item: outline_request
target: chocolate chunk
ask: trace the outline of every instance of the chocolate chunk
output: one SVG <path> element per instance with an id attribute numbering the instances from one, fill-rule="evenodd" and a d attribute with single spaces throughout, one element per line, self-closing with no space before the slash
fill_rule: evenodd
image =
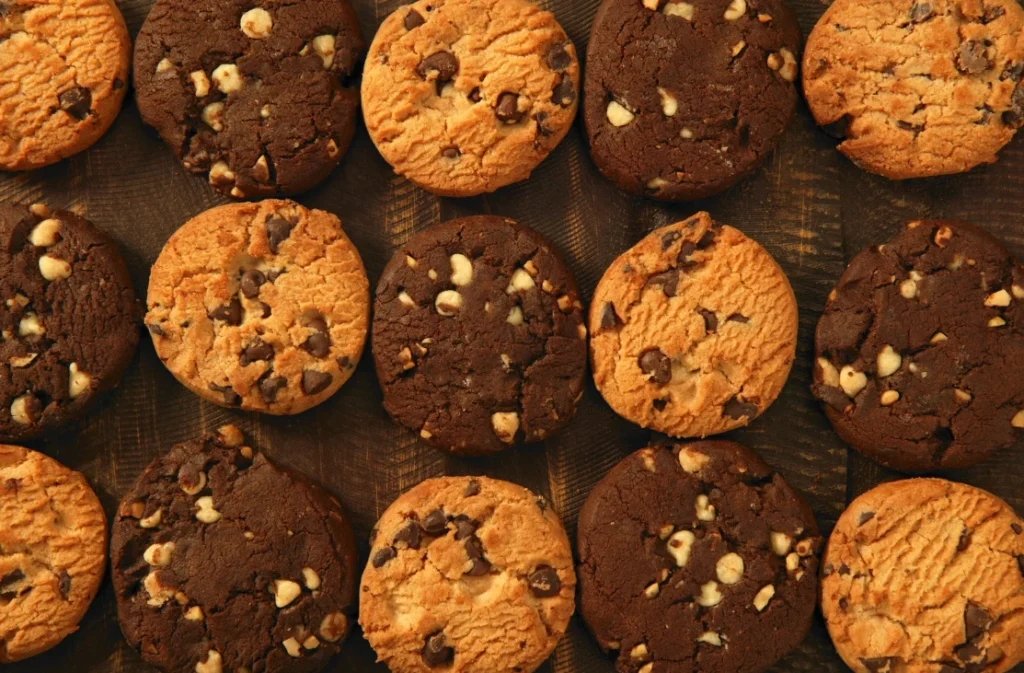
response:
<path id="1" fill-rule="evenodd" d="M 660 285 L 664 293 L 667 297 L 674 297 L 677 293 L 679 277 L 679 270 L 672 269 L 653 276 L 649 279 L 648 283 L 652 285 Z"/>
<path id="2" fill-rule="evenodd" d="M 615 329 L 622 325 L 622 321 L 619 317 L 612 302 L 606 302 L 602 310 L 600 321 L 600 329 L 603 330 Z"/>
<path id="3" fill-rule="evenodd" d="M 437 93 L 440 94 L 444 87 L 444 85 L 453 79 L 458 70 L 459 65 L 455 56 L 447 51 L 439 51 L 423 59 L 416 69 L 421 78 L 426 79 L 429 71 L 434 71 L 437 73 L 435 84 Z"/>
<path id="4" fill-rule="evenodd" d="M 572 59 L 566 48 L 566 44 L 562 43 L 553 45 L 547 52 L 546 61 L 549 68 L 555 71 L 562 71 L 569 67 L 572 63 Z"/>
<path id="5" fill-rule="evenodd" d="M 749 318 L 739 313 L 734 313 L 727 317 L 727 322 L 735 322 L 743 324 L 749 323 Z"/>
<path id="6" fill-rule="evenodd" d="M 911 7 L 910 14 L 910 19 L 911 23 L 922 23 L 932 18 L 935 14 L 931 4 L 924 2 L 918 2 Z"/>
<path id="7" fill-rule="evenodd" d="M 561 583 L 557 572 L 553 567 L 546 566 L 539 566 L 534 572 L 529 575 L 528 580 L 529 587 L 534 596 L 541 598 L 546 598 L 558 595 L 561 588 Z"/>
<path id="8" fill-rule="evenodd" d="M 224 399 L 224 403 L 230 406 L 236 406 L 242 403 L 241 396 L 230 386 L 222 386 L 212 383 L 208 385 L 210 390 L 221 393 Z"/>
<path id="9" fill-rule="evenodd" d="M 72 583 L 72 579 L 66 570 L 62 569 L 58 577 L 58 588 L 64 600 L 68 600 L 70 593 Z"/>
<path id="10" fill-rule="evenodd" d="M 302 348 L 315 357 L 320 358 L 325 358 L 329 355 L 331 343 L 330 338 L 324 332 L 315 332 L 307 338 L 307 340 L 302 344 Z"/>
<path id="11" fill-rule="evenodd" d="M 421 541 L 421 527 L 418 522 L 410 520 L 405 526 L 396 533 L 393 542 L 396 546 L 402 544 L 411 549 L 419 549 Z"/>
<path id="12" fill-rule="evenodd" d="M 652 348 L 642 352 L 638 359 L 639 367 L 644 374 L 648 375 L 649 379 L 658 384 L 664 385 L 671 380 L 671 360 L 659 348 Z"/>
<path id="13" fill-rule="evenodd" d="M 572 80 L 567 75 L 562 74 L 553 89 L 552 97 L 552 101 L 564 108 L 571 106 L 576 99 L 576 92 Z"/>
<path id="14" fill-rule="evenodd" d="M 862 526 L 871 520 L 875 517 L 875 512 L 871 511 L 867 511 L 860 514 L 858 520 L 858 526 Z"/>
<path id="15" fill-rule="evenodd" d="M 223 321 L 230 325 L 235 326 L 241 325 L 242 319 L 242 306 L 240 302 L 237 298 L 233 298 L 228 304 L 219 307 L 213 310 L 210 314 L 210 319 Z"/>
<path id="16" fill-rule="evenodd" d="M 442 150 L 442 157 L 449 159 L 455 159 L 459 157 L 461 153 L 458 147 L 453 146 L 449 146 Z"/>
<path id="17" fill-rule="evenodd" d="M 981 655 L 981 651 L 974 643 L 967 643 L 955 649 L 954 654 L 960 661 L 965 663 L 975 661 Z"/>
<path id="18" fill-rule="evenodd" d="M 499 95 L 498 102 L 495 109 L 495 114 L 498 119 L 504 123 L 509 124 L 514 124 L 520 122 L 524 114 L 518 110 L 518 94 L 508 92 L 504 92 Z"/>
<path id="19" fill-rule="evenodd" d="M 83 87 L 76 87 L 60 94 L 58 98 L 60 109 L 66 112 L 73 117 L 79 120 L 84 120 L 88 115 L 90 111 L 92 99 L 90 90 Z"/>
<path id="20" fill-rule="evenodd" d="M 971 531 L 965 528 L 962 532 L 959 538 L 957 548 L 957 552 L 962 552 L 966 550 L 970 544 L 971 536 Z"/>
<path id="21" fill-rule="evenodd" d="M 687 240 L 681 247 L 677 257 L 677 264 L 681 267 L 685 267 L 694 263 L 690 261 L 690 256 L 696 251 L 697 247 L 693 242 Z"/>
<path id="22" fill-rule="evenodd" d="M 259 388 L 261 396 L 265 403 L 270 404 L 274 403 L 279 391 L 286 387 L 287 383 L 287 379 L 282 376 L 271 376 L 263 379 L 259 384 Z"/>
<path id="23" fill-rule="evenodd" d="M 427 637 L 422 651 L 422 656 L 425 663 L 428 667 L 434 668 L 451 662 L 454 658 L 454 648 L 447 646 L 445 637 L 442 632 L 437 632 Z"/>
<path id="24" fill-rule="evenodd" d="M 424 532 L 428 535 L 436 537 L 446 534 L 447 528 L 447 518 L 442 509 L 435 509 L 424 518 L 422 525 Z"/>
<path id="25" fill-rule="evenodd" d="M 698 312 L 704 320 L 705 326 L 705 330 L 707 334 L 712 334 L 716 332 L 718 325 L 718 319 L 714 312 L 702 308 L 698 308 Z"/>
<path id="26" fill-rule="evenodd" d="M 303 373 L 301 384 L 302 392 L 307 395 L 313 395 L 321 392 L 329 387 L 333 380 L 333 376 L 328 373 L 311 370 L 306 370 Z"/>
<path id="27" fill-rule="evenodd" d="M 268 240 L 268 246 L 272 253 L 278 253 L 280 244 L 288 238 L 294 225 L 290 222 L 278 216 L 269 215 L 265 223 L 265 228 Z"/>
<path id="28" fill-rule="evenodd" d="M 478 524 L 465 515 L 460 515 L 454 518 L 456 529 L 455 540 L 461 540 L 473 536 L 478 527 Z"/>
<path id="29" fill-rule="evenodd" d="M 982 42 L 975 40 L 967 40 L 962 43 L 957 53 L 956 62 L 957 68 L 962 72 L 966 74 L 978 74 L 992 67 L 992 64 L 985 53 L 985 46 Z"/>
<path id="30" fill-rule="evenodd" d="M 424 24 L 425 20 L 422 15 L 415 10 L 411 10 L 406 16 L 404 20 L 404 26 L 407 30 L 411 30 Z"/>
<path id="31" fill-rule="evenodd" d="M 373 555 L 372 564 L 374 568 L 380 568 L 397 556 L 397 552 L 394 547 L 385 547 L 379 550 Z"/>
<path id="32" fill-rule="evenodd" d="M 480 484 L 478 480 L 473 479 L 468 483 L 464 492 L 464 497 L 471 497 L 475 496 L 479 494 L 481 489 Z"/>
<path id="33" fill-rule="evenodd" d="M 892 657 L 878 657 L 876 658 L 862 658 L 861 661 L 864 666 L 872 673 L 892 673 L 894 664 L 897 658 Z"/>
<path id="34" fill-rule="evenodd" d="M 248 298 L 254 298 L 258 296 L 260 287 L 266 282 L 266 278 L 263 273 L 258 270 L 253 269 L 243 273 L 240 283 L 240 288 L 243 295 Z"/>
<path id="35" fill-rule="evenodd" d="M 680 238 L 681 234 L 677 230 L 672 230 L 665 234 L 662 238 L 662 249 L 667 250 Z"/>
<path id="36" fill-rule="evenodd" d="M 491 565 L 484 556 L 484 552 L 482 542 L 474 535 L 465 540 L 465 547 L 467 555 L 472 562 L 471 567 L 467 574 L 471 576 L 480 576 L 488 573 L 491 569 Z"/>
<path id="37" fill-rule="evenodd" d="M 980 606 L 972 602 L 968 602 L 965 611 L 964 616 L 965 630 L 966 636 L 969 641 L 984 633 L 992 623 L 992 618 L 988 612 Z"/>
<path id="38" fill-rule="evenodd" d="M 246 347 L 240 357 L 240 364 L 245 367 L 254 362 L 261 361 L 268 361 L 274 359 L 274 350 L 272 346 L 257 338 L 253 343 Z"/>
<path id="39" fill-rule="evenodd" d="M 737 397 L 733 397 L 726 402 L 723 406 L 723 414 L 737 420 L 746 417 L 753 419 L 758 414 L 758 409 L 756 405 L 748 402 L 741 401 Z"/>

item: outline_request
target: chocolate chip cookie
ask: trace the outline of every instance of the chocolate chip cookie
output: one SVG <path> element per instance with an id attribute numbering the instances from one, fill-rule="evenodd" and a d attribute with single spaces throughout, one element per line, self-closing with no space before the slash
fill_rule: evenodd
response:
<path id="1" fill-rule="evenodd" d="M 1010 141 L 1024 122 L 1024 8 L 1014 0 L 835 0 L 808 37 L 803 66 L 803 82 L 806 99 L 817 122 L 842 141 L 837 148 L 861 168 L 892 179 L 916 178 L 964 172 L 980 164 L 996 162 L 998 151 Z"/>
<path id="2" fill-rule="evenodd" d="M 0 203 L 0 439 L 15 441 L 33 439 L 77 420 L 91 410 L 102 395 L 115 387 L 133 358 L 139 340 L 138 319 L 140 313 L 129 274 L 115 242 L 83 218 L 69 211 L 53 211 L 41 204 L 27 206 Z"/>
<path id="3" fill-rule="evenodd" d="M 677 437 L 702 437 L 744 426 L 762 413 L 779 395 L 794 361 L 798 322 L 796 299 L 784 273 L 763 247 L 731 227 L 715 223 L 706 212 L 652 232 L 611 264 L 598 284 L 590 310 L 590 351 L 595 384 L 610 406 L 620 415 L 635 423 Z"/>
<path id="4" fill-rule="evenodd" d="M 269 200 L 252 204 L 230 204 L 208 210 L 186 223 L 171 237 L 151 270 L 146 321 L 158 356 L 177 379 L 201 397 L 218 405 L 274 414 L 296 414 L 324 402 L 350 378 L 361 355 L 369 322 L 369 284 L 359 253 L 343 231 L 339 219 L 327 212 L 307 209 L 291 201 Z"/>
<path id="5" fill-rule="evenodd" d="M 750 450 L 732 442 L 710 441 L 684 445 L 647 447 L 631 455 L 616 466 L 591 492 L 580 514 L 578 535 L 581 613 L 602 649 L 616 653 L 616 670 L 622 673 L 756 673 L 765 670 L 801 643 L 809 629 L 816 602 L 818 557 L 822 543 L 811 511 L 796 491 Z"/>
<path id="6" fill-rule="evenodd" d="M 586 366 L 586 335 L 581 304 L 574 277 L 552 245 L 536 232 L 512 220 L 491 216 L 476 216 L 449 221 L 417 235 L 401 247 L 387 265 L 377 287 L 373 331 L 373 352 L 386 409 L 395 421 L 411 429 L 435 447 L 461 455 L 496 453 L 518 442 L 537 442 L 559 430 L 572 418 L 582 392 Z"/>
<path id="7" fill-rule="evenodd" d="M 528 0 L 420 0 L 395 11 L 383 22 L 371 46 L 362 80 L 362 101 L 367 129 L 377 148 L 396 172 L 424 189 L 443 196 L 471 196 L 491 191 L 526 178 L 566 135 L 576 114 L 580 70 L 575 48 L 553 15 Z"/>
<path id="8" fill-rule="evenodd" d="M 821 592 L 821 606 L 836 649 L 854 673 L 893 673 L 897 671 L 933 671 L 937 673 L 1003 673 L 1024 660 L 1024 549 L 1024 523 L 1007 504 L 991 494 L 970 486 L 938 479 L 919 479 L 886 483 L 857 498 L 839 519 L 825 551 Z"/>
<path id="9" fill-rule="evenodd" d="M 246 445 L 240 429 L 225 425 L 215 433 L 176 446 L 149 465 L 120 504 L 113 526 L 111 549 L 112 574 L 120 624 L 127 640 L 145 661 L 168 673 L 213 673 L 246 671 L 315 673 L 324 669 L 341 647 L 355 613 L 356 552 L 351 528 L 338 501 L 304 476 L 278 466 Z"/>
<path id="10" fill-rule="evenodd" d="M 127 88 L 131 44 L 124 20 L 113 0 L 63 0 L 59 2 L 40 2 L 32 0 L 0 0 L 0 170 L 27 170 L 49 165 L 82 151 L 97 141 L 110 127 L 120 110 Z"/>
<path id="11" fill-rule="evenodd" d="M 755 171 L 776 144 L 794 114 L 797 98 L 796 84 L 801 36 L 795 17 L 781 0 L 604 0 L 595 18 L 587 51 L 588 66 L 584 86 L 584 116 L 592 157 L 599 170 L 619 187 L 630 192 L 668 201 L 698 199 L 718 193 Z"/>
<path id="12" fill-rule="evenodd" d="M 840 437 L 858 451 L 892 468 L 913 471 L 965 467 L 980 462 L 996 450 L 1015 444 L 1024 429 L 1024 266 L 1016 263 L 1001 243 L 979 228 L 958 221 L 913 221 L 889 243 L 865 251 L 855 257 L 830 295 L 816 332 L 817 357 L 812 388 Z"/>
<path id="13" fill-rule="evenodd" d="M 326 178 L 337 165 L 353 138 L 359 98 L 353 81 L 365 46 L 355 13 L 346 0 L 258 0 L 158 0 L 144 24 L 136 42 L 134 72 L 137 104 L 144 121 L 154 127 L 190 173 L 205 176 L 216 189 L 237 198 L 294 194 L 309 189 Z"/>
<path id="14" fill-rule="evenodd" d="M 383 514 L 372 535 L 370 559 L 361 579 L 359 622 L 368 641 L 392 673 L 424 673 L 438 669 L 452 673 L 532 673 L 551 653 L 564 633 L 573 612 L 576 580 L 569 543 L 559 517 L 542 498 L 515 484 L 481 477 L 447 477 L 424 481 L 398 498 Z"/>
<path id="15" fill-rule="evenodd" d="M 15 446 L 0 445 L 0 606 L 0 664 L 22 660 L 51 648 L 75 631 L 98 590 L 105 569 L 107 532 L 106 517 L 98 499 L 82 475 L 39 453 Z"/>

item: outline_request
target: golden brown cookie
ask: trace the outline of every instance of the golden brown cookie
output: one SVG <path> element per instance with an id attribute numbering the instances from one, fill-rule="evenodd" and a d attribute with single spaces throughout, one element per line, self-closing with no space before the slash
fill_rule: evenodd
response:
<path id="1" fill-rule="evenodd" d="M 857 498 L 841 516 L 827 545 L 822 574 L 822 608 L 833 642 L 845 662 L 857 673 L 1003 673 L 1024 659 L 1024 523 L 1006 503 L 989 493 L 967 485 L 938 479 L 917 479 L 886 483 Z"/>
<path id="2" fill-rule="evenodd" d="M 0 0 L 0 170 L 25 170 L 49 165 L 86 149 L 104 134 L 118 114 L 126 91 L 131 45 L 124 19 L 113 0 Z"/>
<path id="3" fill-rule="evenodd" d="M 560 519 L 542 498 L 515 484 L 481 477 L 447 477 L 424 481 L 398 498 L 383 515 L 372 533 L 370 559 L 361 580 L 360 623 L 367 640 L 393 673 L 425 673 L 436 669 L 451 673 L 532 673 L 550 654 L 565 631 L 574 608 L 576 578 L 569 543 Z"/>
<path id="4" fill-rule="evenodd" d="M 794 360 L 798 321 L 796 298 L 784 273 L 767 251 L 736 229 L 716 223 L 704 212 L 653 232 L 613 262 L 597 285 L 589 316 L 591 359 L 595 383 L 609 405 L 620 415 L 633 422 L 676 437 L 705 437 L 745 425 L 762 413 L 780 394 Z"/>
<path id="5" fill-rule="evenodd" d="M 105 569 L 107 531 L 105 514 L 98 499 L 82 475 L 37 452 L 14 446 L 0 445 L 0 664 L 21 660 L 49 649 L 75 631 L 98 590 Z"/>
<path id="6" fill-rule="evenodd" d="M 258 203 L 232 204 L 210 209 L 186 223 L 170 238 L 153 267 L 150 278 L 146 321 L 159 357 L 180 382 L 205 399 L 216 404 L 274 414 L 295 414 L 321 403 L 336 392 L 351 375 L 361 355 L 369 322 L 369 284 L 359 253 L 343 231 L 339 219 L 328 212 L 307 209 L 291 200 L 269 200 Z"/>
<path id="7" fill-rule="evenodd" d="M 382 23 L 370 49 L 362 82 L 362 101 L 367 128 L 379 151 L 398 173 L 430 192 L 446 196 L 472 196 L 526 179 L 534 168 L 555 148 L 567 132 L 576 114 L 580 71 L 575 48 L 553 15 L 527 0 L 421 0 L 396 11 Z"/>
<path id="8" fill-rule="evenodd" d="M 817 121 L 842 140 L 839 150 L 864 169 L 895 180 L 958 173 L 997 159 L 997 152 L 1010 141 L 1024 122 L 1024 8 L 1015 0 L 835 0 L 808 37 L 803 64 L 803 82 L 806 99 Z"/>

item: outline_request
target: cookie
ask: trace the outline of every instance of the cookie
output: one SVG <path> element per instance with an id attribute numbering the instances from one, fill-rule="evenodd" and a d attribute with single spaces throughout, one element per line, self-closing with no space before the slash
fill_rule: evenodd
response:
<path id="1" fill-rule="evenodd" d="M 0 445 L 0 548 L 0 664 L 22 660 L 51 648 L 76 631 L 100 585 L 106 565 L 107 528 L 105 515 L 99 500 L 82 475 L 39 453 L 15 446 Z"/>
<path id="2" fill-rule="evenodd" d="M 67 0 L 43 2 L 36 0 L 0 0 L 0 170 L 27 170 L 49 165 L 78 153 L 95 143 L 110 127 L 120 110 L 127 88 L 131 43 L 123 17 L 113 0 Z"/>
<path id="3" fill-rule="evenodd" d="M 750 450 L 733 442 L 711 441 L 684 445 L 647 447 L 625 458 L 593 489 L 580 513 L 578 536 L 581 613 L 602 650 L 614 652 L 619 673 L 756 673 L 767 669 L 802 642 L 809 629 L 816 604 L 818 557 L 822 544 L 812 512 L 797 492 Z"/>
<path id="4" fill-rule="evenodd" d="M 574 277 L 550 242 L 532 230 L 512 220 L 493 216 L 476 216 L 449 221 L 421 233 L 400 247 L 384 270 L 376 292 L 372 349 L 386 409 L 395 421 L 411 429 L 435 447 L 458 454 L 472 455 L 498 452 L 518 442 L 538 442 L 570 422 L 582 392 L 586 366 L 586 335 L 581 304 Z"/>
<path id="5" fill-rule="evenodd" d="M 796 83 L 801 34 L 795 17 L 781 0 L 604 0 L 596 14 L 588 46 L 583 111 L 592 158 L 601 172 L 623 190 L 667 201 L 698 199 L 719 193 L 755 171 L 777 143 L 794 114 L 797 98 Z"/>
<path id="6" fill-rule="evenodd" d="M 1024 660 L 1024 548 L 1024 523 L 1005 502 L 978 488 L 938 479 L 915 479 L 884 484 L 857 498 L 839 519 L 827 545 L 822 573 L 821 605 L 830 635 L 841 657 L 855 673 L 893 673 L 897 671 L 928 673 L 1003 673 Z"/>
<path id="7" fill-rule="evenodd" d="M 143 120 L 155 128 L 189 172 L 206 177 L 216 190 L 237 198 L 289 195 L 309 189 L 326 178 L 338 164 L 353 138 L 359 98 L 354 82 L 364 47 L 356 14 L 346 0 L 308 0 L 298 3 L 280 0 L 158 0 L 146 20 L 136 42 L 134 72 L 136 99 Z"/>
<path id="8" fill-rule="evenodd" d="M 481 477 L 446 477 L 424 481 L 398 498 L 384 513 L 372 533 L 370 558 L 361 580 L 359 621 L 367 640 L 392 673 L 423 673 L 439 669 L 451 673 L 531 673 L 549 656 L 564 633 L 573 612 L 576 580 L 569 543 L 560 520 L 544 499 L 515 484 Z"/>
<path id="9" fill-rule="evenodd" d="M 731 227 L 715 223 L 706 212 L 654 231 L 613 262 L 598 283 L 590 310 L 590 353 L 595 384 L 609 405 L 623 417 L 644 427 L 677 437 L 702 437 L 744 426 L 762 413 L 779 395 L 794 361 L 798 322 L 796 299 L 784 272 L 761 246 Z"/>
<path id="10" fill-rule="evenodd" d="M 146 321 L 158 356 L 177 379 L 201 397 L 218 405 L 278 415 L 299 413 L 328 399 L 350 378 L 361 355 L 369 322 L 369 283 L 359 253 L 343 231 L 338 217 L 323 211 L 307 209 L 291 201 L 269 200 L 254 204 L 230 204 L 208 210 L 186 223 L 171 237 L 151 270 Z"/>
<path id="11" fill-rule="evenodd" d="M 1024 267 L 1016 263 L 1001 243 L 976 226 L 950 221 L 912 221 L 888 244 L 868 249 L 855 257 L 831 293 L 816 331 L 816 363 L 812 388 L 840 437 L 856 450 L 892 468 L 911 471 L 966 467 L 981 461 L 997 450 L 1015 444 L 1024 428 Z"/>
<path id="12" fill-rule="evenodd" d="M 240 429 L 226 425 L 215 433 L 177 445 L 147 467 L 120 504 L 112 529 L 111 562 L 118 617 L 126 639 L 145 661 L 168 673 L 211 673 L 247 671 L 315 673 L 324 669 L 341 647 L 355 613 L 356 554 L 352 530 L 338 501 L 304 476 L 279 466 L 246 445 Z"/>
<path id="13" fill-rule="evenodd" d="M 15 441 L 34 439 L 82 418 L 107 391 L 113 390 L 133 358 L 139 340 L 138 319 L 140 313 L 129 273 L 115 242 L 79 215 L 64 210 L 52 211 L 41 203 L 30 206 L 0 204 L 0 439 Z"/>
<path id="14" fill-rule="evenodd" d="M 553 15 L 528 0 L 419 0 L 397 10 L 384 20 L 370 47 L 362 82 L 362 101 L 367 129 L 379 151 L 398 174 L 436 195 L 472 197 L 525 179 L 564 137 L 575 118 L 580 69 L 575 48 Z"/>
<path id="15" fill-rule="evenodd" d="M 816 121 L 841 140 L 838 149 L 861 168 L 894 180 L 960 173 L 997 160 L 997 152 L 1009 142 L 1024 123 L 1024 9 L 1014 0 L 835 0 L 808 37 L 803 64 L 803 85 L 807 101 Z"/>

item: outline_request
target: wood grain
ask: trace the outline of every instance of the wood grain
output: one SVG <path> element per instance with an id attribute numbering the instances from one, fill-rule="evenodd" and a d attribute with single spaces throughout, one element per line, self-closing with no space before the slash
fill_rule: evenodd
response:
<path id="1" fill-rule="evenodd" d="M 426 227 L 455 216 L 492 212 L 523 221 L 549 236 L 566 255 L 587 297 L 610 261 L 649 230 L 706 208 L 718 220 L 739 227 L 767 247 L 789 275 L 800 303 L 800 342 L 794 371 L 779 401 L 749 428 L 728 435 L 755 448 L 807 497 L 827 533 L 849 499 L 882 481 L 899 477 L 845 450 L 809 394 L 814 328 L 826 295 L 851 257 L 864 247 L 890 238 L 905 219 L 936 216 L 962 218 L 984 226 L 1004 239 L 1018 257 L 1024 256 L 1024 143 L 1016 141 L 1003 152 L 1000 163 L 957 177 L 897 184 L 865 174 L 843 159 L 803 106 L 779 148 L 757 175 L 717 198 L 672 207 L 623 195 L 602 179 L 587 156 L 581 122 L 529 181 L 477 198 L 458 200 L 435 198 L 394 176 L 361 127 L 342 165 L 326 183 L 297 200 L 338 214 L 363 256 L 373 282 L 396 247 Z M 256 446 L 278 460 L 315 477 L 342 500 L 352 516 L 365 555 L 368 530 L 397 494 L 423 479 L 440 474 L 485 474 L 518 482 L 550 498 L 574 537 L 577 514 L 590 488 L 622 457 L 652 440 L 651 434 L 616 417 L 590 385 L 571 427 L 543 444 L 485 459 L 453 459 L 427 447 L 386 417 L 368 353 L 350 382 L 323 406 L 295 418 L 267 418 L 226 410 L 201 402 L 172 379 L 146 342 L 121 386 L 81 428 L 36 446 L 88 476 L 110 514 L 143 467 L 171 445 L 229 421 L 240 424 Z M 149 268 L 169 235 L 190 217 L 222 201 L 203 181 L 187 175 L 129 101 L 112 130 L 91 150 L 53 167 L 27 174 L 0 174 L 0 199 L 75 208 L 115 237 L 124 249 L 140 297 L 144 296 Z M 117 626 L 112 592 L 108 581 L 77 633 L 49 653 L 3 670 L 12 673 L 54 672 L 133 673 L 151 670 L 124 644 Z M 949 476 L 991 490 L 1024 512 L 1024 447 L 1019 445 L 984 464 Z M 614 668 L 589 637 L 581 621 L 574 619 L 568 636 L 542 671 L 561 673 L 610 673 Z M 819 619 L 806 643 L 773 670 L 780 672 L 844 670 Z M 582 54 L 598 0 L 541 0 L 560 20 Z M 355 672 L 384 671 L 357 633 L 329 670 Z M 363 29 L 367 36 L 402 0 L 355 0 Z M 152 0 L 121 0 L 120 5 L 134 37 L 152 4 Z M 806 35 L 826 6 L 817 0 L 792 1 Z"/>

